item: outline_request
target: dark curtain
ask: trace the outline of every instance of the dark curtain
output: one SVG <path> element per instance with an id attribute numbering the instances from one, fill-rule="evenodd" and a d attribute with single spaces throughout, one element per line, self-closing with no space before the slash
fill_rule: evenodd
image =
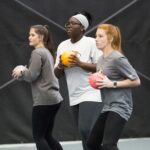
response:
<path id="1" fill-rule="evenodd" d="M 150 7 L 150 1 L 146 0 L 100 0 L 102 1 L 94 0 L 90 1 L 84 0 L 54 0 L 56 1 L 48 0 L 1 0 L 0 3 L 0 67 L 1 72 L 0 75 L 0 85 L 10 80 L 12 69 L 17 65 L 27 65 L 30 57 L 31 49 L 28 45 L 28 34 L 30 26 L 36 24 L 45 24 L 49 25 L 55 41 L 56 49 L 60 42 L 67 38 L 64 27 L 65 23 L 69 17 L 78 11 L 87 10 L 93 15 L 93 23 L 86 33 L 89 36 L 95 36 L 96 26 L 100 23 L 106 22 L 114 24 L 120 27 L 122 34 L 122 44 L 124 52 L 127 57 L 139 74 L 142 84 L 140 87 L 133 89 L 134 109 L 131 119 L 126 126 L 122 135 L 122 138 L 137 137 L 150 137 L 150 124 L 149 120 L 150 112 L 149 105 L 150 107 L 150 68 L 149 70 L 150 62 L 149 58 L 150 54 L 149 47 L 150 49 L 150 38 L 149 34 L 150 28 L 150 15 L 149 11 Z M 0 144 L 11 143 L 22 143 L 33 142 L 31 124 L 32 99 L 30 86 L 28 83 L 24 82 L 15 81 L 0 91 Z M 79 140 L 80 138 L 76 127 L 75 127 L 70 113 L 68 101 L 68 95 L 65 77 L 60 82 L 61 91 L 64 101 L 58 114 L 56 119 L 54 131 L 54 136 L 61 141 L 74 140 Z"/>

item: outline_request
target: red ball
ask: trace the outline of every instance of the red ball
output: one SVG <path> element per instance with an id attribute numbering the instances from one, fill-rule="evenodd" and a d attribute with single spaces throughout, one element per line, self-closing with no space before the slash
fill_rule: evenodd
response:
<path id="1" fill-rule="evenodd" d="M 92 74 L 89 76 L 89 82 L 92 87 L 96 89 L 98 89 L 98 86 L 96 84 L 97 80 L 103 80 L 104 79 L 104 75 L 101 73 L 97 72 Z"/>

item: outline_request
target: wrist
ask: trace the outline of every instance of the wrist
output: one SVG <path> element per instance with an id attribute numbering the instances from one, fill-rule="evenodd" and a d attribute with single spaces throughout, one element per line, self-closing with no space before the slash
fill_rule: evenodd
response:
<path id="1" fill-rule="evenodd" d="M 64 69 L 63 65 L 59 64 L 58 64 L 57 68 L 60 70 L 63 70 Z"/>
<path id="2" fill-rule="evenodd" d="M 113 88 L 117 88 L 118 84 L 117 81 L 113 81 Z"/>
<path id="3" fill-rule="evenodd" d="M 77 65 L 78 67 L 83 68 L 84 64 L 83 62 L 79 61 Z"/>

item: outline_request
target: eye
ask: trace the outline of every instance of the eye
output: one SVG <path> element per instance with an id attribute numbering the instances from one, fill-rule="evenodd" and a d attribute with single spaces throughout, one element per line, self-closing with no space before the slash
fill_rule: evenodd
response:
<path id="1" fill-rule="evenodd" d="M 98 37 L 102 38 L 104 36 L 101 34 L 99 34 Z"/>
<path id="2" fill-rule="evenodd" d="M 73 22 L 74 21 L 70 22 L 67 22 L 65 25 L 65 27 L 68 27 L 69 25 L 73 26 L 77 25 L 81 25 L 81 23 Z"/>
<path id="3" fill-rule="evenodd" d="M 31 34 L 32 37 L 36 36 L 34 35 L 36 34 Z"/>

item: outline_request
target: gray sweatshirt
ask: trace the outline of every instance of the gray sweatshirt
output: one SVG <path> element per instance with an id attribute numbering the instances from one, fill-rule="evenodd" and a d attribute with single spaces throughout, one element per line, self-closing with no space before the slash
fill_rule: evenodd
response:
<path id="1" fill-rule="evenodd" d="M 33 104 L 34 106 L 41 105 L 51 105 L 56 104 L 62 101 L 62 98 L 59 92 L 59 84 L 57 79 L 54 74 L 54 63 L 53 58 L 48 49 L 44 48 L 38 48 L 34 50 L 33 49 L 31 56 L 29 64 L 29 66 L 23 74 L 22 79 L 28 82 L 31 82 L 31 86 L 33 99 Z"/>

